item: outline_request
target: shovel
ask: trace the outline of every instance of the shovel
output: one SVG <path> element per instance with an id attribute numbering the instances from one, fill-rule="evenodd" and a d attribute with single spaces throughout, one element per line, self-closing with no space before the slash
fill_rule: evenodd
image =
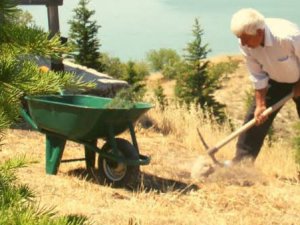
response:
<path id="1" fill-rule="evenodd" d="M 254 126 L 256 122 L 256 121 L 255 117 L 253 119 L 244 124 L 244 125 L 235 131 L 218 143 L 213 147 L 209 148 L 199 130 L 197 128 L 198 134 L 202 143 L 207 151 L 208 154 L 211 158 L 214 163 L 220 166 L 224 166 L 224 164 L 219 162 L 216 158 L 215 155 L 219 150 L 222 147 L 228 143 L 233 139 L 242 133 Z M 267 116 L 277 110 L 284 105 L 287 101 L 293 97 L 293 92 L 292 92 L 273 105 L 267 108 L 262 114 L 263 115 Z"/>

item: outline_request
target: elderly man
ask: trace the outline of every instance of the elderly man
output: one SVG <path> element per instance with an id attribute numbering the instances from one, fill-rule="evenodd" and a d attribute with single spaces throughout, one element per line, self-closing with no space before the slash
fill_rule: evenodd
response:
<path id="1" fill-rule="evenodd" d="M 256 119 L 256 125 L 239 136 L 236 153 L 233 162 L 239 162 L 249 157 L 254 162 L 259 153 L 266 135 L 275 117 L 279 110 L 268 116 L 263 116 L 262 113 L 265 109 L 293 91 L 295 95 L 293 99 L 296 105 L 298 114 L 300 116 L 300 87 L 300 30 L 296 25 L 286 20 L 274 18 L 265 19 L 263 15 L 254 9 L 241 9 L 232 16 L 231 25 L 231 31 L 235 34 L 239 41 L 242 54 L 245 56 L 246 62 L 255 91 L 255 95 L 254 100 L 245 118 L 245 123 L 254 118 Z"/>

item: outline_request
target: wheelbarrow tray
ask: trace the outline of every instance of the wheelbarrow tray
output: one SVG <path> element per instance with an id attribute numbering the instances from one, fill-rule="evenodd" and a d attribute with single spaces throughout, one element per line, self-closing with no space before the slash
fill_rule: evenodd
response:
<path id="1" fill-rule="evenodd" d="M 104 138 L 109 136 L 109 129 L 113 128 L 113 133 L 116 135 L 120 134 L 128 128 L 128 124 L 136 122 L 140 116 L 152 107 L 149 103 L 138 102 L 134 104 L 134 107 L 128 109 L 124 108 L 107 108 L 112 99 L 108 98 L 85 95 L 46 95 L 42 96 L 26 96 L 25 99 L 27 100 L 29 112 L 32 119 L 40 130 L 48 131 L 76 140 L 94 140 L 100 138 Z"/>

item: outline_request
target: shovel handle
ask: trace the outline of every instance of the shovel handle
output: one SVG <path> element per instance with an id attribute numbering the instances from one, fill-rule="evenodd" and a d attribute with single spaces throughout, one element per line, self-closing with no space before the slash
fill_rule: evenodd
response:
<path id="1" fill-rule="evenodd" d="M 237 136 L 243 132 L 249 129 L 255 125 L 256 121 L 256 119 L 254 118 L 248 122 L 238 129 L 232 133 L 223 140 L 221 142 L 217 143 L 217 145 L 213 147 L 208 150 L 208 154 L 211 156 L 213 156 L 218 150 L 229 142 Z M 273 105 L 267 108 L 262 114 L 266 116 L 272 113 L 277 110 L 284 105 L 287 101 L 293 97 L 293 92 L 292 92 L 286 96 L 279 101 Z"/>

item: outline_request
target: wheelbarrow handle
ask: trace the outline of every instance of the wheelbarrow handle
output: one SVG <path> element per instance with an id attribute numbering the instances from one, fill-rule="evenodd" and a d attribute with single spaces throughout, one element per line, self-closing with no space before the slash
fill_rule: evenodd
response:
<path id="1" fill-rule="evenodd" d="M 256 122 L 256 119 L 254 118 L 248 122 L 238 129 L 232 133 L 223 140 L 213 147 L 208 150 L 208 154 L 211 156 L 215 156 L 213 155 L 218 152 L 218 150 L 243 132 L 244 132 L 254 126 Z M 293 97 L 294 93 L 292 92 L 273 105 L 267 108 L 267 109 L 261 114 L 266 116 L 269 115 L 280 108 L 281 107 L 290 99 Z"/>
<path id="2" fill-rule="evenodd" d="M 34 122 L 28 113 L 27 113 L 21 106 L 19 110 L 21 115 L 30 125 L 31 125 L 33 129 L 38 131 L 39 129 L 35 122 Z"/>

